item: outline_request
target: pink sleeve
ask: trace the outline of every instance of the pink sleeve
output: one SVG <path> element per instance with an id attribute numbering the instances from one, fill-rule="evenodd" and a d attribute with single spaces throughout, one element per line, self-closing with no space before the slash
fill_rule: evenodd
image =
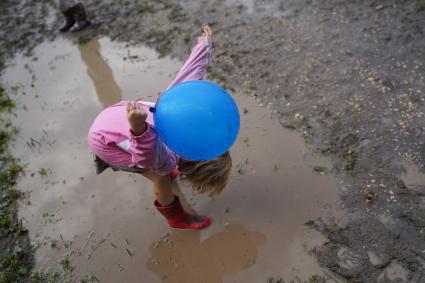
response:
<path id="1" fill-rule="evenodd" d="M 167 89 L 168 89 L 179 83 L 186 81 L 195 80 L 202 80 L 206 72 L 207 67 L 212 56 L 213 50 L 211 37 L 202 36 L 197 39 L 197 44 L 193 48 L 189 57 L 181 68 L 173 82 L 169 85 Z"/>
<path id="2" fill-rule="evenodd" d="M 148 123 L 146 130 L 141 135 L 137 136 L 133 135 L 130 130 L 130 143 L 127 151 L 131 154 L 132 162 L 134 165 L 138 164 L 146 166 L 145 162 L 151 163 L 154 158 L 154 153 L 153 149 L 156 143 L 157 136 L 155 132 Z"/>
<path id="3" fill-rule="evenodd" d="M 131 154 L 132 162 L 136 166 L 144 168 L 150 168 L 154 172 L 160 175 L 166 175 L 173 171 L 176 168 L 179 158 L 175 153 L 168 149 L 158 137 L 151 125 L 147 124 L 147 128 L 144 133 L 138 136 L 134 136 L 130 130 L 130 146 L 128 151 Z"/>

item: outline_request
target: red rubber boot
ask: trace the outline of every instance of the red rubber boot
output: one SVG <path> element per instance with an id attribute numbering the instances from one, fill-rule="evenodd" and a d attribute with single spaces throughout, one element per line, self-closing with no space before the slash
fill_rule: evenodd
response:
<path id="1" fill-rule="evenodd" d="M 161 206 L 156 199 L 154 204 L 158 211 L 166 218 L 168 223 L 170 227 L 175 228 L 189 230 L 200 230 L 207 227 L 211 224 L 211 220 L 208 216 L 192 215 L 187 213 L 182 207 L 178 197 L 176 195 L 174 201 L 170 204 L 166 206 Z"/>
<path id="2" fill-rule="evenodd" d="M 171 182 L 173 182 L 177 177 L 178 176 L 180 175 L 180 170 L 179 172 L 178 167 L 176 167 L 169 175 Z"/>

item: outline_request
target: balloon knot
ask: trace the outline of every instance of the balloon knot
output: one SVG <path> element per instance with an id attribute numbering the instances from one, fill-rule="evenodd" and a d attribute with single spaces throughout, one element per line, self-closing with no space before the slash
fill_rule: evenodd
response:
<path id="1" fill-rule="evenodd" d="M 151 113 L 155 113 L 155 109 L 156 110 L 154 107 L 150 107 L 149 110 Z"/>

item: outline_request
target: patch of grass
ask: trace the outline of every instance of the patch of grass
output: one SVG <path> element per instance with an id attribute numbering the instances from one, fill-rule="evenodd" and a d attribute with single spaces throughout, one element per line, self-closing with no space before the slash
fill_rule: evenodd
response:
<path id="1" fill-rule="evenodd" d="M 65 273 L 67 272 L 71 272 L 73 268 L 71 267 L 71 263 L 68 255 L 66 255 L 59 263 L 59 264 L 62 268 Z"/>
<path id="2" fill-rule="evenodd" d="M 30 271 L 33 265 L 33 256 L 26 231 L 23 227 L 17 213 L 17 203 L 20 193 L 14 187 L 22 171 L 19 161 L 10 154 L 10 146 L 16 136 L 17 130 L 10 121 L 10 115 L 14 114 L 16 103 L 12 98 L 22 91 L 16 86 L 0 85 L 0 282 L 31 282 Z M 10 17 L 0 17 L 1 26 L 6 34 L 19 34 L 19 39 L 6 36 L 2 38 L 2 48 L 0 54 L 0 76 L 2 76 L 7 60 L 20 53 L 32 60 L 37 60 L 33 52 L 35 47 L 48 36 L 54 36 L 47 27 L 45 20 L 50 4 L 45 1 L 38 1 L 27 3 L 28 9 L 20 9 L 20 1 L 2 1 L 0 6 L 14 12 L 9 13 Z M 32 76 L 34 85 L 35 76 L 31 68 L 27 65 L 27 69 Z M 30 25 L 22 25 L 27 22 Z"/>
<path id="3" fill-rule="evenodd" d="M 16 179 L 23 168 L 16 163 L 9 159 L 9 163 L 0 171 L 0 198 L 1 202 L 0 211 L 0 238 L 4 237 L 11 233 L 15 233 L 20 234 L 22 229 L 17 218 L 17 214 L 16 201 L 21 197 L 22 193 L 13 188 L 16 182 Z"/>
<path id="4" fill-rule="evenodd" d="M 146 2 L 141 2 L 137 8 L 137 9 L 140 14 L 145 13 L 154 13 L 155 11 L 154 5 L 152 3 Z"/>
<path id="5" fill-rule="evenodd" d="M 355 152 L 350 148 L 343 153 L 344 162 L 345 160 L 344 168 L 346 171 L 350 171 L 353 170 L 357 159 L 357 156 Z"/>
<path id="6" fill-rule="evenodd" d="M 59 273 L 55 272 L 46 273 L 40 272 L 32 272 L 30 276 L 32 282 L 35 283 L 47 283 L 45 282 L 52 283 L 59 283 L 61 278 Z"/>
<path id="7" fill-rule="evenodd" d="M 0 282 L 21 282 L 29 276 L 29 271 L 32 266 L 32 258 L 31 249 L 21 245 L 23 241 L 23 237 L 27 231 L 22 226 L 17 215 L 17 200 L 21 197 L 22 193 L 14 188 L 23 169 L 16 159 L 11 156 L 9 152 L 9 147 L 17 132 L 17 129 L 13 127 L 8 117 L 14 110 L 16 106 L 15 103 L 6 92 L 5 88 L 0 85 L 0 183 L 0 245 L 6 248 L 0 252 Z"/>
<path id="8" fill-rule="evenodd" d="M 327 237 L 334 232 L 333 229 L 332 229 L 329 227 L 325 227 L 323 231 L 322 230 L 322 234 L 326 236 Z"/>
<path id="9" fill-rule="evenodd" d="M 297 277 L 294 279 L 287 282 L 291 283 L 302 283 L 300 282 L 309 283 L 324 283 L 326 282 L 326 278 L 322 276 L 318 275 L 313 275 L 306 281 L 307 280 L 302 280 L 298 277 Z M 286 282 L 283 278 L 279 277 L 271 277 L 267 279 L 267 283 L 284 283 Z"/>
<path id="10" fill-rule="evenodd" d="M 333 251 L 336 251 L 338 249 L 338 245 L 332 242 L 329 244 L 329 248 Z"/>
<path id="11" fill-rule="evenodd" d="M 45 212 L 42 215 L 42 217 L 46 224 L 54 224 L 60 221 L 60 219 L 56 218 L 55 215 L 56 214 Z"/>
<path id="12" fill-rule="evenodd" d="M 19 88 L 19 86 L 17 85 L 13 86 L 10 87 L 11 92 L 15 95 L 18 94 Z"/>
<path id="13" fill-rule="evenodd" d="M 11 253 L 7 255 L 0 258 L 0 282 L 18 282 L 20 278 L 26 278 L 29 274 L 28 268 L 23 262 L 23 257 L 15 253 Z"/>
<path id="14" fill-rule="evenodd" d="M 320 174 L 324 174 L 328 173 L 329 169 L 325 166 L 321 166 L 317 165 L 313 167 L 313 171 L 318 173 Z"/>
<path id="15" fill-rule="evenodd" d="M 83 36 L 79 36 L 74 42 L 79 45 L 83 45 L 86 44 L 92 40 L 94 38 L 91 36 L 85 35 Z"/>
<path id="16" fill-rule="evenodd" d="M 392 175 L 387 173 L 384 173 L 383 175 L 383 179 L 385 182 L 389 182 L 392 178 Z"/>
<path id="17" fill-rule="evenodd" d="M 0 86 L 0 113 L 4 113 L 5 112 L 10 113 L 15 109 L 16 105 L 14 101 L 7 95 L 5 90 L 4 88 Z"/>
<path id="18" fill-rule="evenodd" d="M 288 129 L 295 130 L 296 128 L 296 126 L 294 124 L 290 123 L 288 124 L 284 124 L 284 127 Z"/>
<path id="19" fill-rule="evenodd" d="M 419 12 L 417 13 L 425 11 L 425 3 L 422 2 L 422 3 L 419 2 L 416 7 L 416 12 Z"/>
<path id="20" fill-rule="evenodd" d="M 56 249 L 58 249 L 59 248 L 58 243 L 59 245 L 59 241 L 55 239 L 52 239 L 50 244 L 51 248 Z"/>
<path id="21" fill-rule="evenodd" d="M 5 142 L 5 144 L 2 144 L 0 148 L 0 154 L 5 154 L 7 150 L 8 146 L 8 144 L 14 140 L 14 136 L 19 132 L 17 128 L 12 126 L 9 122 L 8 123 L 4 123 L 4 124 L 1 130 L 0 129 L 1 135 L 2 137 L 0 141 Z M 2 159 L 4 158 L 3 156 Z"/>
<path id="22" fill-rule="evenodd" d="M 170 21 L 181 22 L 187 20 L 187 16 L 182 7 L 178 5 L 175 5 L 170 12 L 168 16 L 168 18 Z"/>
<path id="23" fill-rule="evenodd" d="M 398 188 L 402 190 L 406 190 L 407 188 L 407 187 L 403 180 L 397 180 L 396 184 L 397 188 Z"/>
<path id="24" fill-rule="evenodd" d="M 223 83 L 227 82 L 227 80 L 225 76 L 220 73 L 217 72 L 212 69 L 211 68 L 208 75 L 211 79 L 212 80 L 219 84 L 223 84 Z"/>
<path id="25" fill-rule="evenodd" d="M 65 250 L 66 249 L 72 246 L 72 241 L 68 240 L 64 240 L 63 236 L 60 234 L 61 241 L 64 246 Z"/>
<path id="26" fill-rule="evenodd" d="M 64 247 L 67 248 L 71 247 L 72 245 L 72 241 L 68 240 L 67 240 L 63 242 Z"/>
<path id="27" fill-rule="evenodd" d="M 387 243 L 384 248 L 384 252 L 389 255 L 393 255 L 392 256 L 397 254 L 400 253 L 400 249 L 398 245 L 396 243 L 392 242 L 388 243 Z"/>
<path id="28" fill-rule="evenodd" d="M 308 283 L 325 283 L 326 281 L 327 280 L 323 277 L 319 275 L 314 275 L 310 277 L 308 281 Z"/>
<path id="29" fill-rule="evenodd" d="M 40 168 L 38 172 L 41 177 L 46 177 L 47 175 L 47 170 L 44 168 Z"/>
<path id="30" fill-rule="evenodd" d="M 99 282 L 101 281 L 97 278 L 95 274 L 91 273 L 92 274 L 89 274 L 80 279 L 80 283 L 92 283 Z"/>
<path id="31" fill-rule="evenodd" d="M 332 140 L 327 141 L 325 147 L 321 149 L 322 154 L 323 153 L 327 153 L 325 152 L 331 151 L 332 153 L 332 151 L 336 145 L 336 140 L 334 139 L 330 139 Z"/>
<path id="32" fill-rule="evenodd" d="M 154 48 L 158 51 L 159 55 L 160 58 L 165 56 L 169 54 L 171 50 L 171 44 L 174 30 L 172 29 L 152 29 L 145 35 L 145 39 L 148 45 L 149 46 Z"/>
<path id="33" fill-rule="evenodd" d="M 8 156 L 7 160 L 7 164 L 3 167 L 0 173 L 0 182 L 1 180 L 3 186 L 8 188 L 9 189 L 5 190 L 7 196 L 11 197 L 12 195 L 13 190 L 11 187 L 15 185 L 18 177 L 22 172 L 23 169 L 21 165 L 17 163 L 17 161 Z M 15 200 L 17 199 L 12 199 Z"/>
<path id="34" fill-rule="evenodd" d="M 303 136 L 305 143 L 310 144 L 312 143 L 313 139 L 312 135 L 306 132 L 305 133 L 304 131 Z"/>
<path id="35" fill-rule="evenodd" d="M 285 280 L 283 278 L 279 277 L 271 277 L 267 279 L 267 283 L 285 283 Z"/>

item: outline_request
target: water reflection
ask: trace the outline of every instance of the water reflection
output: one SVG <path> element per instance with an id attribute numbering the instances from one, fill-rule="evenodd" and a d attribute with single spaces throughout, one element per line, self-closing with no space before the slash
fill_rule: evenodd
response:
<path id="1" fill-rule="evenodd" d="M 258 248 L 266 243 L 266 238 L 263 234 L 249 230 L 240 223 L 232 223 L 225 226 L 223 231 L 213 235 L 201 243 L 201 231 L 195 231 L 173 230 L 171 233 L 164 236 L 158 241 L 152 244 L 150 248 L 150 257 L 147 262 L 147 268 L 153 272 L 164 282 L 193 282 L 220 283 L 224 281 L 224 276 L 237 273 L 254 265 L 258 254 Z M 182 204 L 187 211 L 194 212 L 178 188 L 174 187 L 176 193 L 182 201 Z"/>
<path id="2" fill-rule="evenodd" d="M 193 232 L 180 230 L 176 230 L 162 238 L 157 242 L 151 245 L 150 250 L 151 255 L 147 263 L 147 268 L 153 272 L 164 282 L 194 282 L 217 283 L 223 282 L 224 276 L 237 273 L 254 265 L 258 254 L 257 250 L 259 246 L 265 244 L 265 236 L 261 233 L 250 231 L 239 223 L 233 223 L 226 226 L 223 231 L 214 235 L 202 242 L 200 240 L 200 232 Z"/>
<path id="3" fill-rule="evenodd" d="M 250 231 L 238 222 L 225 226 L 224 230 L 201 242 L 201 232 L 175 230 L 170 234 L 168 234 L 159 241 L 151 245 L 150 250 L 151 255 L 147 262 L 147 268 L 153 272 L 164 282 L 203 282 L 218 283 L 223 281 L 225 275 L 237 273 L 254 265 L 258 254 L 257 248 L 265 243 L 265 236 L 261 233 Z M 122 96 L 121 90 L 114 80 L 112 70 L 102 56 L 100 52 L 100 44 L 97 39 L 93 39 L 87 43 L 79 45 L 80 56 L 87 67 L 87 72 L 94 84 L 98 98 L 105 108 L 121 100 Z M 186 210 L 195 213 L 187 202 L 176 183 L 173 189 L 180 198 Z"/>
<path id="4" fill-rule="evenodd" d="M 83 44 L 79 44 L 79 49 L 82 60 L 87 67 L 87 72 L 93 83 L 95 87 L 97 95 L 99 100 L 105 108 L 118 102 L 122 99 L 122 93 L 120 88 L 115 81 L 113 75 L 111 68 L 102 56 L 100 52 L 100 48 L 101 46 L 98 39 L 92 39 L 88 42 Z"/>
<path id="5" fill-rule="evenodd" d="M 34 50 L 37 61 L 18 56 L 15 64 L 8 67 L 2 79 L 10 85 L 21 85 L 27 94 L 19 96 L 20 103 L 31 107 L 17 111 L 16 123 L 21 129 L 14 152 L 28 164 L 27 175 L 20 180 L 19 187 L 25 190 L 31 189 L 31 205 L 21 207 L 20 214 L 28 220 L 26 225 L 33 240 L 46 242 L 36 251 L 37 267 L 46 266 L 63 258 L 66 249 L 51 249 L 48 238 L 72 240 L 73 244 L 69 249 L 80 249 L 88 252 L 71 258 L 75 276 L 83 277 L 94 272 L 101 282 L 159 282 L 161 277 L 164 282 L 222 282 L 224 277 L 226 282 L 266 282 L 268 276 L 277 275 L 287 278 L 299 277 L 303 279 L 323 271 L 305 251 L 326 241 L 320 234 L 307 231 L 302 223 L 326 214 L 328 205 L 336 200 L 336 185 L 332 176 L 316 174 L 311 167 L 315 165 L 330 166 L 323 160 L 308 154 L 303 139 L 296 134 L 282 129 L 278 121 L 271 119 L 267 108 L 259 108 L 250 98 L 234 96 L 244 113 L 241 117 L 241 134 L 231 152 L 235 166 L 229 186 L 213 203 L 207 197 L 196 197 L 196 208 L 213 218 L 213 227 L 201 233 L 175 231 L 154 245 L 168 229 L 163 218 L 154 210 L 151 186 L 140 176 L 105 171 L 101 176 L 94 175 L 91 156 L 85 139 L 90 124 L 100 109 L 99 99 L 106 106 L 121 99 L 121 91 L 113 80 L 120 82 L 124 101 L 143 96 L 146 100 L 164 89 L 182 64 L 167 58 L 157 59 L 157 55 L 153 50 L 143 47 L 128 47 L 105 39 L 95 40 L 77 49 L 70 41 L 64 39 L 44 43 Z M 31 151 L 27 142 L 34 138 L 42 143 L 41 153 Z M 59 222 L 45 224 L 43 213 L 54 213 Z M 139 59 L 131 61 L 122 59 L 127 53 L 136 54 Z M 39 171 L 43 168 L 48 169 L 48 176 L 40 176 Z M 171 256 L 174 266 L 166 264 Z M 92 98 L 96 89 L 100 98 Z M 33 81 L 32 73 L 37 74 L 37 81 Z M 102 88 L 100 83 L 113 84 Z M 264 236 L 249 229 L 263 233 L 267 238 L 267 243 Z M 236 223 L 250 223 L 247 227 Z M 48 144 L 42 138 L 45 132 Z M 133 256 L 128 255 L 127 248 L 132 252 Z M 100 45 L 103 58 L 99 55 Z"/>

